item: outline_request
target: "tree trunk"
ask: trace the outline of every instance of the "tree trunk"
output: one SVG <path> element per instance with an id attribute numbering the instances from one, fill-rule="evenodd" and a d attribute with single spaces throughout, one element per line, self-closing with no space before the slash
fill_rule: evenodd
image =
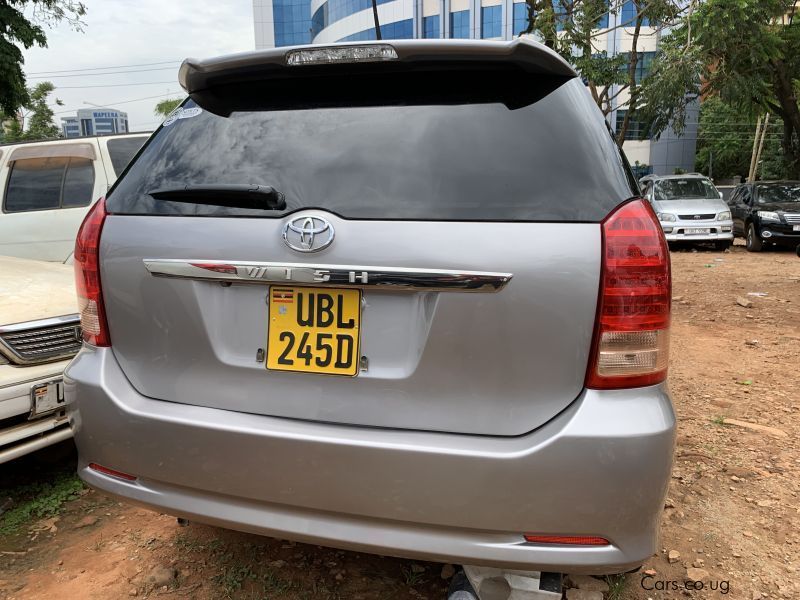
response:
<path id="1" fill-rule="evenodd" d="M 638 63 L 638 57 L 637 46 L 643 19 L 644 18 L 641 13 L 644 3 L 634 0 L 637 11 L 636 22 L 632 39 L 628 67 L 628 79 L 629 97 L 628 106 L 620 130 L 617 134 L 616 139 L 617 145 L 622 148 L 632 115 L 635 111 L 637 107 L 638 95 L 638 88 L 636 80 L 636 70 Z"/>

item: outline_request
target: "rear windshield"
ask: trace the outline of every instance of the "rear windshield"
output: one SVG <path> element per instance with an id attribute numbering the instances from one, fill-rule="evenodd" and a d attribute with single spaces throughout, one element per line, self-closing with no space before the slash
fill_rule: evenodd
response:
<path id="1" fill-rule="evenodd" d="M 656 200 L 665 201 L 700 199 L 720 199 L 719 193 L 713 185 L 707 180 L 696 178 L 689 178 L 685 179 L 668 179 L 655 182 L 654 196 Z"/>
<path id="2" fill-rule="evenodd" d="M 520 77 L 496 72 L 472 77 L 463 75 L 396 73 L 391 77 L 320 81 L 304 86 L 292 81 L 274 82 L 261 88 L 230 89 L 199 107 L 191 98 L 162 126 L 133 165 L 112 190 L 107 201 L 108 211 L 119 214 L 280 217 L 303 208 L 324 209 L 346 219 L 537 221 L 599 221 L 621 202 L 639 191 L 602 118 L 579 79 L 527 75 Z M 285 210 L 263 211 L 153 199 L 151 191 L 204 185 L 255 184 L 273 187 L 285 195 Z"/>

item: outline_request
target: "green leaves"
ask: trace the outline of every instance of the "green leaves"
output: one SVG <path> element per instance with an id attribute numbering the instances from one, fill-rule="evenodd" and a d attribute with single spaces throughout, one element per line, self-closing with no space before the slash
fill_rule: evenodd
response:
<path id="1" fill-rule="evenodd" d="M 800 75 L 800 25 L 794 21 L 794 14 L 797 10 L 795 0 L 707 0 L 698 5 L 689 22 L 670 36 L 676 49 L 683 47 L 684 51 L 698 53 L 703 65 L 704 91 L 718 96 L 740 115 L 754 115 L 769 111 L 775 117 L 774 122 L 783 124 L 772 141 L 781 138 L 780 149 L 774 144 L 765 154 L 764 168 L 773 176 L 795 178 L 800 177 L 800 109 L 797 92 Z M 715 143 L 714 159 L 725 157 L 726 149 Z M 705 152 L 701 149 L 698 158 L 707 161 L 711 148 Z M 776 164 L 774 158 L 782 155 L 783 165 Z"/>
<path id="2" fill-rule="evenodd" d="M 50 82 L 42 82 L 25 92 L 26 99 L 23 108 L 28 110 L 21 116 L 27 122 L 27 127 L 23 130 L 21 120 L 17 118 L 10 118 L 3 138 L 4 142 L 24 141 L 32 141 L 57 137 L 61 134 L 61 130 L 54 122 L 54 113 L 48 104 L 49 95 L 55 90 L 54 85 Z M 61 100 L 55 99 L 55 105 L 62 105 Z"/>
<path id="3" fill-rule="evenodd" d="M 9 116 L 13 115 L 29 101 L 25 77 L 21 67 L 24 61 L 20 48 L 28 49 L 35 45 L 45 47 L 47 41 L 43 25 L 52 26 L 61 21 L 66 21 L 76 29 L 80 31 L 82 23 L 79 18 L 86 14 L 86 8 L 82 3 L 71 0 L 13 0 L 0 2 L 0 111 Z"/>
<path id="4" fill-rule="evenodd" d="M 183 99 L 179 98 L 175 99 L 166 99 L 161 101 L 157 103 L 154 110 L 154 115 L 166 118 L 174 110 L 179 106 Z"/>

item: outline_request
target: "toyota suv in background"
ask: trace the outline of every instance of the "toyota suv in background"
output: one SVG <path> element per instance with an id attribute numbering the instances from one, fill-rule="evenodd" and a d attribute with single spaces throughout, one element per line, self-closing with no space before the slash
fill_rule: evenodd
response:
<path id="1" fill-rule="evenodd" d="M 733 226 L 730 209 L 722 199 L 722 195 L 708 178 L 699 174 L 682 174 L 669 176 L 649 175 L 639 179 L 643 194 L 652 205 L 669 242 L 713 243 L 716 249 L 724 250 L 730 247 L 733 241 Z"/>
<path id="2" fill-rule="evenodd" d="M 0 146 L 0 188 L 2 192 L 0 203 L 0 255 L 51 261 L 64 262 L 73 250 L 77 231 L 91 204 L 106 192 L 150 134 L 124 134 L 9 144 Z"/>
<path id="3" fill-rule="evenodd" d="M 73 267 L 68 265 L 0 256 L 0 464 L 73 436 L 65 412 L 64 393 L 62 375 L 67 362 L 76 354 L 82 343 L 75 294 Z"/>
<path id="4" fill-rule="evenodd" d="M 632 570 L 658 550 L 657 531 L 671 468 L 676 421 L 664 381 L 667 375 L 671 291 L 668 247 L 654 212 L 644 199 L 602 116 L 575 72 L 556 52 L 519 38 L 511 42 L 421 40 L 273 49 L 206 60 L 185 60 L 179 75 L 190 98 L 161 126 L 108 195 L 87 214 L 76 243 L 75 266 L 85 345 L 66 371 L 66 396 L 83 480 L 101 491 L 186 518 L 270 536 L 382 554 L 529 571 L 604 573 Z"/>
<path id="5" fill-rule="evenodd" d="M 745 238 L 747 251 L 759 252 L 767 245 L 778 245 L 788 247 L 800 247 L 800 181 L 764 181 L 760 182 L 741 184 L 734 190 L 729 200 L 730 209 L 733 215 L 735 234 Z"/>

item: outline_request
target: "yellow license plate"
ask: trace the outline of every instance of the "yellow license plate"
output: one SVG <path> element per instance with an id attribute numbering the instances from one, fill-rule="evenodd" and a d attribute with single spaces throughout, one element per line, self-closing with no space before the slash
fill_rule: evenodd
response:
<path id="1" fill-rule="evenodd" d="M 361 305 L 361 291 L 346 289 L 272 286 L 270 290 L 268 339 L 266 368 L 276 370 L 354 376 L 358 373 Z"/>

